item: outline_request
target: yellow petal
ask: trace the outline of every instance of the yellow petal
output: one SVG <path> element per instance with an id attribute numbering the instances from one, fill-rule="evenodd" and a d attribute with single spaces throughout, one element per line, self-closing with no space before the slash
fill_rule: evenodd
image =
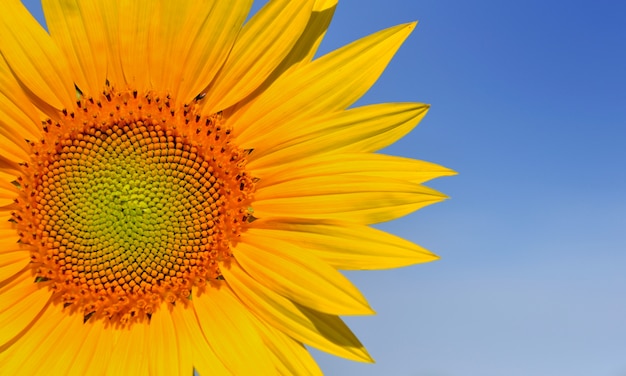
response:
<path id="1" fill-rule="evenodd" d="M 260 170 L 254 170 L 255 176 L 261 179 L 257 184 L 258 189 L 269 182 L 273 184 L 295 179 L 306 177 L 332 175 L 350 175 L 373 176 L 380 178 L 408 181 L 412 183 L 419 184 L 438 177 L 454 175 L 454 171 L 433 163 L 423 161 L 380 154 L 366 153 L 356 153 L 336 154 L 332 153 L 314 156 L 292 162 L 286 161 L 281 165 Z"/>
<path id="2" fill-rule="evenodd" d="M 233 249 L 233 254 L 245 271 L 260 283 L 283 296 L 300 304 L 319 311 L 336 315 L 348 315 L 369 314 L 373 313 L 366 300 L 357 289 L 339 272 L 311 254 L 305 252 L 294 244 L 262 236 L 263 231 L 253 231 L 245 234 L 240 243 Z"/>
<path id="3" fill-rule="evenodd" d="M 15 235 L 17 235 L 17 228 L 16 224 L 10 221 L 13 217 L 10 211 L 0 211 L 0 230 L 11 230 L 15 231 Z M 0 254 L 4 251 L 10 251 L 5 248 L 6 249 L 0 249 Z M 9 234 L 9 237 L 11 233 L 7 231 L 3 234 Z"/>
<path id="4" fill-rule="evenodd" d="M 66 375 L 71 376 L 80 374 L 76 368 L 82 368 L 79 363 L 76 363 L 76 357 L 83 344 L 88 340 L 86 337 L 89 333 L 86 329 L 90 327 L 84 325 L 81 316 L 74 315 L 70 316 L 66 312 L 62 312 L 63 318 L 51 336 L 53 338 L 58 335 L 57 340 L 49 340 L 44 344 L 35 348 L 39 351 L 47 350 L 47 353 L 40 362 L 34 358 L 28 359 L 38 364 L 32 368 L 38 370 L 32 374 Z M 24 368 L 23 371 L 28 373 L 28 368 Z M 55 307 L 55 309 L 61 310 L 61 307 Z M 47 320 L 43 316 L 40 320 Z M 97 365 L 92 365 L 92 370 Z M 89 373 L 97 374 L 98 371 Z M 101 367 L 96 369 L 102 370 Z M 37 330 L 33 328 L 30 330 Z"/>
<path id="5" fill-rule="evenodd" d="M 4 154 L 5 151 L 0 148 L 0 174 L 7 175 L 19 176 L 23 173 L 22 168 L 19 163 L 24 161 L 17 158 L 16 160 L 13 156 L 10 158 Z"/>
<path id="6" fill-rule="evenodd" d="M 165 0 L 157 2 L 160 10 L 152 15 L 153 20 L 149 34 L 149 42 L 151 46 L 148 51 L 148 66 L 150 70 L 150 82 L 153 87 L 168 92 L 176 97 L 174 89 L 176 80 L 180 80 L 180 75 L 184 65 L 180 60 L 182 55 L 186 52 L 187 43 L 183 41 L 183 33 L 189 33 L 190 29 L 196 26 L 197 22 L 193 20 L 187 21 L 190 17 L 194 18 L 198 16 L 198 12 L 193 12 L 195 3 L 204 3 L 204 7 L 199 8 L 203 15 L 210 10 L 206 1 L 186 1 Z"/>
<path id="7" fill-rule="evenodd" d="M 33 134 L 28 134 L 14 123 L 14 120 L 0 108 L 0 116 L 4 116 L 0 120 L 0 135 L 2 138 L 4 149 L 9 151 L 15 160 L 21 160 L 25 161 L 29 159 L 30 146 L 26 140 L 29 139 L 33 140 Z M 2 101 L 2 96 L 0 93 L 0 101 Z"/>
<path id="8" fill-rule="evenodd" d="M 265 91 L 274 81 L 288 70 L 297 68 L 299 66 L 307 64 L 312 60 L 325 34 L 330 23 L 337 5 L 337 0 L 316 0 L 313 6 L 313 11 L 300 37 L 289 53 L 267 78 L 249 97 L 232 107 L 228 112 L 235 112 L 241 108 L 245 108 L 249 102 Z"/>
<path id="9" fill-rule="evenodd" d="M 115 331 L 115 336 L 113 342 L 113 350 L 109 361 L 107 365 L 106 375 L 149 375 L 149 364 L 151 356 L 148 352 L 149 344 L 147 340 L 148 334 L 149 324 L 143 323 L 137 323 L 127 328 L 123 328 L 119 329 L 109 328 L 109 331 Z"/>
<path id="10" fill-rule="evenodd" d="M 34 282 L 34 278 L 29 273 L 25 273 L 17 278 L 13 284 L 4 288 L 0 292 L 0 327 L 3 328 L 0 332 L 0 351 L 10 341 L 20 334 L 20 333 L 31 324 L 44 309 L 49 300 L 51 293 L 47 288 L 43 288 Z M 0 263 L 4 262 L 2 256 L 0 256 Z"/>
<path id="11" fill-rule="evenodd" d="M 256 170 L 270 169 L 274 166 L 313 155 L 334 152 L 372 152 L 387 146 L 402 137 L 415 127 L 427 112 L 429 106 L 419 103 L 392 103 L 366 106 L 294 122 L 287 119 L 283 122 L 277 124 L 265 133 L 258 133 L 252 138 L 246 137 L 237 139 L 244 149 L 255 149 L 249 157 L 250 162 L 248 168 Z"/>
<path id="12" fill-rule="evenodd" d="M 114 336 L 111 327 L 105 327 L 104 323 L 100 320 L 89 320 L 82 325 L 82 339 L 69 341 L 67 345 L 71 345 L 70 352 L 76 353 L 71 369 L 66 375 L 70 376 L 97 375 L 104 375 L 106 371 L 113 348 L 113 342 Z"/>
<path id="13" fill-rule="evenodd" d="M 191 354 L 183 354 L 183 348 L 178 344 L 186 342 L 179 340 L 180 333 L 177 332 L 174 324 L 172 315 L 168 307 L 162 307 L 153 314 L 147 327 L 148 331 L 147 343 L 148 345 L 148 353 L 150 357 L 149 366 L 149 371 L 150 375 L 156 375 L 171 376 L 176 375 L 187 376 L 193 374 L 193 367 Z"/>
<path id="14" fill-rule="evenodd" d="M 260 232 L 267 238 L 293 243 L 327 263 L 339 269 L 348 270 L 381 269 L 393 268 L 431 261 L 438 259 L 436 255 L 415 244 L 396 236 L 367 226 L 341 222 L 326 222 L 289 219 L 270 221 L 258 220 L 252 223 L 248 233 L 253 234 Z"/>
<path id="15" fill-rule="evenodd" d="M 116 38 L 119 44 L 118 50 L 125 82 L 127 86 L 142 91 L 151 89 L 149 62 L 148 54 L 151 48 L 158 48 L 158 45 L 154 46 L 150 44 L 150 38 L 151 24 L 155 18 L 158 18 L 159 11 L 158 2 L 153 0 L 122 0 L 117 13 L 118 19 Z M 109 2 L 106 7 L 110 7 Z"/>
<path id="16" fill-rule="evenodd" d="M 59 109 L 72 107 L 75 101 L 75 90 L 69 65 L 65 57 L 54 43 L 50 37 L 19 1 L 15 0 L 5 0 L 0 15 L 0 34 L 2 38 L 0 42 L 0 50 L 11 69 L 25 87 L 37 97 L 49 105 Z"/>
<path id="17" fill-rule="evenodd" d="M 288 299 L 283 297 L 257 282 L 244 271 L 237 263 L 233 262 L 230 268 L 222 268 L 221 271 L 228 284 L 248 308 L 257 315 L 260 319 L 297 340 L 331 354 L 358 361 L 371 362 L 373 361 L 363 346 L 338 316 L 320 313 L 299 305 Z"/>
<path id="18" fill-rule="evenodd" d="M 126 89 L 126 85 L 125 81 L 120 48 L 121 48 L 120 35 L 119 36 L 120 9 L 123 5 L 122 1 L 98 0 L 83 0 L 90 3 L 95 14 L 90 18 L 102 23 L 94 25 L 94 29 L 98 28 L 99 30 L 94 32 L 101 38 L 104 38 L 104 46 L 94 46 L 94 53 L 98 53 L 101 59 L 103 59 L 107 62 L 106 78 L 110 85 L 121 90 Z"/>
<path id="19" fill-rule="evenodd" d="M 16 80 L 4 58 L 0 55 L 0 119 L 2 119 L 2 126 L 6 127 L 21 136 L 21 140 L 27 139 L 32 140 L 38 140 L 41 136 L 39 118 L 36 110 Z"/>
<path id="20" fill-rule="evenodd" d="M 231 106 L 244 98 L 263 83 L 287 55 L 295 44 L 302 33 L 309 19 L 314 1 L 310 0 L 293 1 L 289 0 L 271 0 L 245 24 L 229 56 L 221 70 L 207 92 L 205 100 L 206 112 L 213 113 Z"/>
<path id="21" fill-rule="evenodd" d="M 337 0 L 317 0 L 313 6 L 313 12 L 305 29 L 292 50 L 276 70 L 281 73 L 291 66 L 305 64 L 312 60 L 326 32 L 332 18 L 337 5 Z"/>
<path id="22" fill-rule="evenodd" d="M 213 1 L 198 3 L 209 8 L 210 12 L 203 11 L 197 7 L 200 17 L 194 20 L 193 27 L 188 34 L 180 34 L 184 37 L 188 35 L 187 45 L 189 51 L 181 57 L 183 65 L 178 96 L 186 102 L 190 101 L 208 86 L 224 63 L 230 52 L 237 36 L 252 4 L 253 0 L 232 0 L 228 1 L 212 0 Z"/>
<path id="23" fill-rule="evenodd" d="M 11 250 L 18 249 L 18 242 L 20 238 L 19 235 L 15 229 L 10 227 L 4 226 L 5 227 L 0 229 L 0 254 L 4 250 Z"/>
<path id="24" fill-rule="evenodd" d="M 266 346 L 270 349 L 273 362 L 277 367 L 278 374 L 285 375 L 300 375 L 321 376 L 322 373 L 317 364 L 311 356 L 308 350 L 300 342 L 296 341 L 282 332 L 265 323 L 258 319 L 254 318 L 254 323 L 262 338 Z"/>
<path id="25" fill-rule="evenodd" d="M 412 183 L 374 177 L 346 175 L 339 177 L 332 176 L 316 176 L 292 180 L 259 188 L 255 194 L 255 200 L 252 205 L 255 217 L 266 219 L 280 217 L 332 219 L 364 224 L 378 223 L 394 219 L 408 214 L 420 208 L 444 200 L 446 196 L 432 189 Z"/>
<path id="26" fill-rule="evenodd" d="M 203 295 L 193 297 L 193 303 L 199 323 L 206 339 L 216 354 L 231 372 L 236 375 L 252 375 L 257 374 L 262 375 L 274 373 L 274 367 L 270 360 L 267 350 L 253 324 L 249 316 L 250 314 L 242 304 L 233 294 L 227 286 L 219 288 L 209 288 Z"/>
<path id="27" fill-rule="evenodd" d="M 201 330 L 192 305 L 188 307 L 177 307 L 173 309 L 172 315 L 180 341 L 183 345 L 181 351 L 185 350 L 191 353 L 193 360 L 193 364 L 200 376 L 211 375 L 231 375 L 232 373 L 226 369 L 224 364 L 219 359 L 204 337 Z"/>
<path id="28" fill-rule="evenodd" d="M 8 374 L 16 374 L 37 375 L 41 374 L 66 375 L 72 366 L 72 361 L 75 356 L 75 352 L 69 350 L 75 350 L 71 344 L 81 340 L 84 336 L 82 317 L 75 315 L 69 315 L 59 306 L 50 303 L 32 326 L 5 352 L 0 355 L 0 362 L 3 366 L 2 370 Z"/>
<path id="29" fill-rule="evenodd" d="M 0 179 L 0 206 L 4 206 L 13 203 L 18 196 L 19 195 L 19 191 L 16 186 L 4 180 Z"/>
<path id="30" fill-rule="evenodd" d="M 71 69 L 73 80 L 85 96 L 94 96 L 102 92 L 105 84 L 108 58 L 107 53 L 105 29 L 103 25 L 102 15 L 98 11 L 95 3 L 91 0 L 66 0 L 61 2 L 57 0 L 43 0 L 42 5 L 49 31 L 53 40 L 60 48 L 66 57 Z"/>
<path id="31" fill-rule="evenodd" d="M 26 268 L 30 261 L 30 253 L 23 245 L 18 243 L 19 237 L 15 229 L 9 228 L 0 229 L 0 287 L 8 280 Z"/>
<path id="32" fill-rule="evenodd" d="M 26 148 L 24 143 L 18 143 L 6 137 L 0 133 L 0 153 L 10 162 L 17 163 L 21 163 L 30 160 L 30 154 L 25 150 Z M 3 128 L 5 129 L 0 122 L 0 131 L 1 133 Z M 9 167 L 9 164 L 6 165 Z"/>
<path id="33" fill-rule="evenodd" d="M 28 251 L 20 250 L 7 250 L 3 249 L 0 253 L 0 281 L 7 280 L 26 268 L 30 261 L 30 254 Z"/>
<path id="34" fill-rule="evenodd" d="M 364 38 L 298 68 L 285 73 L 248 107 L 233 116 L 234 132 L 245 140 L 268 130 L 287 119 L 301 119 L 345 109 L 362 96 L 377 79 L 402 43 L 416 25 L 413 23 L 390 28 Z"/>

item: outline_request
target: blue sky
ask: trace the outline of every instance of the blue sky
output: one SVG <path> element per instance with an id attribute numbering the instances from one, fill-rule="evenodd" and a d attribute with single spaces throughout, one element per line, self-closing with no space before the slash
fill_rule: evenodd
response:
<path id="1" fill-rule="evenodd" d="M 380 227 L 431 249 L 443 258 L 437 262 L 397 270 L 347 273 L 368 298 L 378 316 L 345 318 L 378 362 L 374 365 L 360 364 L 314 352 L 323 370 L 329 375 L 464 376 L 626 376 L 626 272 L 626 198 L 626 52 L 625 3 L 618 1 L 562 1 L 360 0 L 341 0 L 321 51 L 327 52 L 380 29 L 419 19 L 419 25 L 370 92 L 363 97 L 359 104 L 399 101 L 420 101 L 432 104 L 431 111 L 417 129 L 384 152 L 441 163 L 458 171 L 460 175 L 435 181 L 429 185 L 451 195 L 451 199 Z"/>

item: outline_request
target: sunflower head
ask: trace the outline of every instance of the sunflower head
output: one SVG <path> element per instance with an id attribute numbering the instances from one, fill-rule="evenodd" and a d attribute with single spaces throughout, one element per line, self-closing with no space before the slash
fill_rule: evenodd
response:
<path id="1" fill-rule="evenodd" d="M 194 368 L 201 374 L 320 374 L 304 344 L 353 360 L 371 361 L 369 354 L 338 316 L 374 313 L 365 299 L 338 270 L 389 268 L 430 261 L 438 257 L 412 243 L 370 227 L 374 223 L 395 219 L 446 197 L 421 183 L 455 172 L 431 163 L 374 153 L 408 133 L 426 113 L 429 106 L 419 103 L 396 103 L 351 107 L 371 86 L 416 24 L 412 23 L 385 29 L 319 58 L 313 59 L 336 5 L 336 0 L 272 0 L 248 20 L 251 1 L 176 1 L 42 0 L 48 31 L 40 27 L 18 0 L 7 0 L 0 18 L 0 327 L 0 366 L 12 373 L 189 375 Z"/>

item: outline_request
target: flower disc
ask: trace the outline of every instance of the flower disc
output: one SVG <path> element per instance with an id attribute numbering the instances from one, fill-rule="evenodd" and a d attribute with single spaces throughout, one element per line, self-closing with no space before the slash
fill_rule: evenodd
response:
<path id="1" fill-rule="evenodd" d="M 28 203 L 17 217 L 22 229 L 22 242 L 35 246 L 32 265 L 39 281 L 48 284 L 63 303 L 81 310 L 85 318 L 104 317 L 126 323 L 147 318 L 162 302 L 177 303 L 189 299 L 192 287 L 203 288 L 206 283 L 221 278 L 218 263 L 231 257 L 230 244 L 236 241 L 242 222 L 246 222 L 252 184 L 243 168 L 245 161 L 240 153 L 230 142 L 229 131 L 221 128 L 219 116 L 199 117 L 187 106 L 179 111 L 167 109 L 169 102 L 162 103 L 160 98 L 151 93 L 139 98 L 136 92 L 128 93 L 105 93 L 101 101 L 79 100 L 75 113 L 67 113 L 64 119 L 47 125 L 45 139 L 39 144 L 33 144 L 36 164 L 28 167 L 30 174 L 21 180 L 25 188 L 20 199 Z M 190 131 L 196 136 L 192 143 L 189 136 Z"/>

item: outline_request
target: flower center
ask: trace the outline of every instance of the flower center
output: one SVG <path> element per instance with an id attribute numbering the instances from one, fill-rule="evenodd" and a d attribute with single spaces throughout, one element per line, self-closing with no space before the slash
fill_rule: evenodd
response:
<path id="1" fill-rule="evenodd" d="M 22 242 L 32 247 L 31 264 L 37 282 L 48 284 L 53 293 L 54 301 L 84 315 L 85 320 L 102 318 L 118 325 L 127 325 L 146 319 L 163 304 L 186 304 L 191 297 L 192 289 L 201 293 L 211 282 L 222 278 L 218 264 L 231 258 L 230 247 L 234 244 L 248 219 L 254 180 L 245 171 L 245 154 L 231 142 L 230 130 L 222 127 L 220 115 L 201 117 L 190 104 L 173 110 L 168 99 L 151 93 L 142 96 L 134 92 L 104 92 L 100 99 L 80 99 L 74 112 L 65 111 L 57 121 L 51 120 L 44 124 L 45 137 L 33 146 L 32 162 L 18 182 L 22 190 L 15 215 Z"/>

